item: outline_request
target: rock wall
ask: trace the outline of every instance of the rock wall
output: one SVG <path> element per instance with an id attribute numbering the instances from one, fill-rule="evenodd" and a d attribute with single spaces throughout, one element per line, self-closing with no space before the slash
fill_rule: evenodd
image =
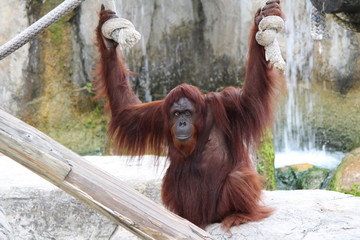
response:
<path id="1" fill-rule="evenodd" d="M 14 114 L 17 114 L 21 105 L 25 90 L 24 90 L 26 70 L 28 63 L 29 51 L 30 43 L 23 45 L 23 47 L 6 58 L 0 61 L 0 107 L 5 110 Z M 2 3 L 2 9 L 0 12 L 0 22 L 1 26 L 0 35 L 0 44 L 2 44 L 9 40 L 9 37 L 14 36 L 29 25 L 27 14 L 25 10 L 26 8 L 26 1 L 17 1 L 11 5 L 11 1 L 7 1 Z M 19 14 L 12 14 L 16 12 Z"/>
<path id="2" fill-rule="evenodd" d="M 325 146 L 329 150 L 348 152 L 360 146 L 360 125 L 358 124 L 360 121 L 360 83 L 357 79 L 353 84 L 352 88 L 343 94 L 337 91 L 332 87 L 326 86 L 324 87 L 323 82 L 313 85 L 311 90 L 314 97 L 313 113 L 308 115 L 309 118 L 316 132 L 316 138 L 318 146 Z"/>
<path id="3" fill-rule="evenodd" d="M 197 85 L 204 92 L 220 90 L 229 85 L 241 85 L 244 77 L 248 37 L 253 15 L 261 1 L 210 1 L 192 0 L 176 1 L 154 0 L 117 1 L 117 8 L 120 15 L 131 20 L 142 34 L 142 39 L 133 49 L 125 52 L 126 59 L 131 70 L 138 73 L 131 81 L 137 94 L 145 101 L 160 99 L 177 84 L 185 82 Z M 77 152 L 83 154 L 104 152 L 106 120 L 101 114 L 102 105 L 91 100 L 94 94 L 90 89 L 93 69 L 98 56 L 93 43 L 98 10 L 101 0 L 83 1 L 81 6 L 48 29 L 37 38 L 0 62 L 0 107 L 28 122 Z M 309 1 L 284 1 L 283 6 L 285 14 L 292 17 L 296 8 L 297 18 L 288 17 L 288 21 L 295 24 L 287 26 L 298 30 L 301 35 L 294 39 L 289 30 L 284 32 L 281 41 L 282 50 L 288 63 L 295 55 L 300 67 L 295 70 L 299 76 L 310 75 L 312 80 L 318 82 L 320 88 L 337 101 L 345 98 L 354 99 L 349 93 L 359 91 L 360 65 L 359 49 L 360 35 L 342 28 L 328 18 L 329 39 L 316 43 L 309 39 L 310 31 L 305 23 L 310 18 L 307 8 L 311 5 Z M 3 0 L 0 18 L 0 44 L 5 42 L 61 2 L 57 1 L 17 0 L 13 1 Z M 355 140 L 359 134 L 358 126 L 347 124 L 348 131 L 343 131 L 343 125 L 320 122 L 323 110 L 315 113 L 313 125 L 318 129 L 319 142 L 341 142 L 336 148 L 346 150 L 360 145 L 360 141 Z M 337 119 L 345 119 L 349 118 L 340 107 Z M 324 133 L 323 125 L 334 130 L 335 134 Z M 289 53 L 289 40 L 295 40 L 295 47 Z M 303 51 L 304 43 L 311 43 L 310 51 Z M 359 122 L 358 114 L 350 113 L 355 122 Z M 348 101 L 347 108 L 359 99 L 355 94 L 355 100 Z M 319 105 L 327 106 L 324 102 L 329 99 L 319 99 Z M 297 88 L 303 88 L 304 84 L 300 81 Z M 346 132 L 346 136 L 338 137 L 341 132 Z M 344 139 L 350 139 L 346 144 L 340 141 Z M 314 69 L 309 68 L 309 62 L 313 63 Z M 334 110 L 339 105 L 333 105 Z"/>
<path id="4" fill-rule="evenodd" d="M 277 122 L 275 139 L 277 151 L 290 150 L 294 151 L 320 149 L 326 148 L 327 150 L 348 152 L 360 145 L 359 138 L 360 128 L 356 123 L 360 121 L 359 109 L 360 93 L 360 47 L 360 33 L 356 33 L 341 27 L 332 19 L 331 15 L 326 15 L 326 25 L 325 38 L 321 40 L 314 40 L 311 36 L 312 23 L 310 18 L 312 6 L 310 1 L 286 1 L 282 4 L 286 7 L 287 17 L 285 35 L 286 39 L 283 40 L 287 65 L 286 74 L 288 85 L 288 93 L 283 95 L 288 100 L 286 104 L 280 103 L 280 113 L 277 117 Z"/>
<path id="5" fill-rule="evenodd" d="M 79 38 L 79 9 L 76 9 L 49 27 L 44 32 L 29 43 L 1 62 L 0 79 L 2 91 L 0 107 L 22 119 L 78 153 L 85 154 L 104 152 L 106 122 L 96 103 L 92 100 L 93 94 L 89 85 L 90 76 L 84 69 L 84 64 L 82 56 L 82 44 Z M 43 1 L 29 0 L 20 2 L 7 1 L 3 2 L 3 9 L 2 13 L 9 14 L 9 18 L 2 15 L 0 19 L 2 26 L 7 26 L 0 31 L 2 43 L 9 39 L 48 12 L 62 2 L 61 0 L 55 1 Z M 14 10 L 17 14 L 13 14 Z"/>
<path id="6" fill-rule="evenodd" d="M 131 50 L 126 52 L 126 59 L 131 70 L 138 73 L 132 80 L 136 91 L 142 99 L 148 101 L 161 98 L 175 86 L 183 82 L 193 83 L 205 92 L 220 89 L 229 85 L 240 85 L 244 72 L 244 64 L 247 48 L 248 34 L 256 4 L 251 1 L 245 2 L 229 1 L 225 4 L 217 1 L 203 1 L 195 0 L 177 1 L 152 0 L 150 1 L 117 1 L 117 8 L 121 16 L 130 19 L 142 35 L 141 41 Z M 89 27 L 89 19 L 82 16 L 89 15 L 89 8 L 94 12 L 98 11 L 98 4 L 82 4 L 80 30 L 88 35 L 89 30 L 82 27 Z M 85 42 L 85 48 L 93 50 L 93 42 Z M 94 59 L 86 59 L 92 64 Z M 92 24 L 92 29 L 96 26 Z"/>

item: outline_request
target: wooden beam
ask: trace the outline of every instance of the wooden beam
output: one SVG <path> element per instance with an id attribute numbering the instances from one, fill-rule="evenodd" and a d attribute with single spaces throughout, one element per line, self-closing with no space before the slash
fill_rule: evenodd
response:
<path id="1" fill-rule="evenodd" d="M 5 112 L 0 109 L 0 152 L 1 152 L 34 172 L 102 214 L 133 233 L 143 239 L 154 239 L 158 240 L 177 239 L 212 239 L 208 233 L 186 220 L 172 213 L 144 196 L 135 190 L 125 185 L 122 181 L 95 167 L 83 158 L 34 128 L 18 119 Z"/>

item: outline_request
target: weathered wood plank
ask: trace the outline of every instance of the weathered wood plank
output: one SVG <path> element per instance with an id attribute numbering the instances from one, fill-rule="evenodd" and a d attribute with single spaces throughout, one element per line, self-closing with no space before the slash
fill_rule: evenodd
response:
<path id="1" fill-rule="evenodd" d="M 29 147 L 29 143 L 23 142 L 19 146 L 18 140 L 11 137 L 9 134 L 6 139 L 4 136 L 0 142 L 0 149 L 4 149 L 4 153 L 10 157 L 23 165 L 25 165 L 29 168 L 33 169 L 37 169 L 37 174 L 43 174 L 50 175 L 54 178 L 61 181 L 65 179 L 68 174 L 71 170 L 71 166 L 57 159 L 46 153 L 39 151 L 28 151 Z"/>
<path id="2" fill-rule="evenodd" d="M 115 222 L 132 232 L 136 235 L 144 239 L 211 239 L 210 235 L 198 227 L 163 208 L 114 177 L 100 170 L 78 155 L 27 124 L 5 112 L 0 109 L 0 152 L 8 156 L 36 173 Z"/>

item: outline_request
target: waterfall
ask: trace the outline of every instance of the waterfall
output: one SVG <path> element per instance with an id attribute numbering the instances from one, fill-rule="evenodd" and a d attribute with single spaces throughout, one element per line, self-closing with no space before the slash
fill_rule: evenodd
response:
<path id="1" fill-rule="evenodd" d="M 146 44 L 143 36 L 141 39 L 141 45 L 143 60 L 143 71 L 145 74 L 145 79 L 141 79 L 143 80 L 139 83 L 142 84 L 144 86 L 145 92 L 145 101 L 147 102 L 151 102 L 152 100 L 151 92 L 150 89 L 150 85 L 151 81 L 149 73 L 149 64 L 147 54 Z M 141 9 L 141 16 L 144 16 L 144 7 L 142 4 Z"/>
<path id="2" fill-rule="evenodd" d="M 282 102 L 278 110 L 277 121 L 275 127 L 274 143 L 276 155 L 275 166 L 278 167 L 300 163 L 310 163 L 319 167 L 334 168 L 338 165 L 340 157 L 327 153 L 324 146 L 317 146 L 316 143 L 315 133 L 312 128 L 311 121 L 313 111 L 313 107 L 316 101 L 316 96 L 311 92 L 314 64 L 313 60 L 314 56 L 314 41 L 311 35 L 311 15 L 312 5 L 310 0 L 304 1 L 284 1 L 282 4 L 283 10 L 286 16 L 285 44 L 286 48 L 285 55 L 287 65 L 285 74 L 288 92 L 285 103 Z"/>
<path id="3" fill-rule="evenodd" d="M 287 101 L 280 109 L 280 115 L 278 118 L 282 120 L 276 123 L 276 131 L 275 146 L 278 151 L 303 150 L 307 151 L 315 148 L 315 137 L 310 124 L 308 124 L 309 116 L 312 112 L 313 99 L 310 92 L 307 90 L 311 88 L 311 75 L 313 67 L 313 41 L 310 35 L 311 23 L 310 24 L 311 5 L 310 1 L 286 1 L 282 4 L 286 15 L 286 33 L 285 31 L 286 59 L 287 65 L 285 75 L 286 75 L 288 92 Z M 300 102 L 300 97 L 305 100 L 305 102 Z M 304 16 L 310 16 L 305 19 Z"/>

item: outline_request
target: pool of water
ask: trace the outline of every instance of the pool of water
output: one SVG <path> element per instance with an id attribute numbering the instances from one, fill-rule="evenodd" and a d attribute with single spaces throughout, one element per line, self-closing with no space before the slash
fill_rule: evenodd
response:
<path id="1" fill-rule="evenodd" d="M 309 151 L 297 151 L 277 152 L 275 155 L 275 168 L 279 168 L 290 165 L 297 164 L 308 163 L 321 168 L 334 169 L 339 165 L 345 154 L 341 152 L 337 152 L 331 153 L 323 151 L 315 150 Z"/>

